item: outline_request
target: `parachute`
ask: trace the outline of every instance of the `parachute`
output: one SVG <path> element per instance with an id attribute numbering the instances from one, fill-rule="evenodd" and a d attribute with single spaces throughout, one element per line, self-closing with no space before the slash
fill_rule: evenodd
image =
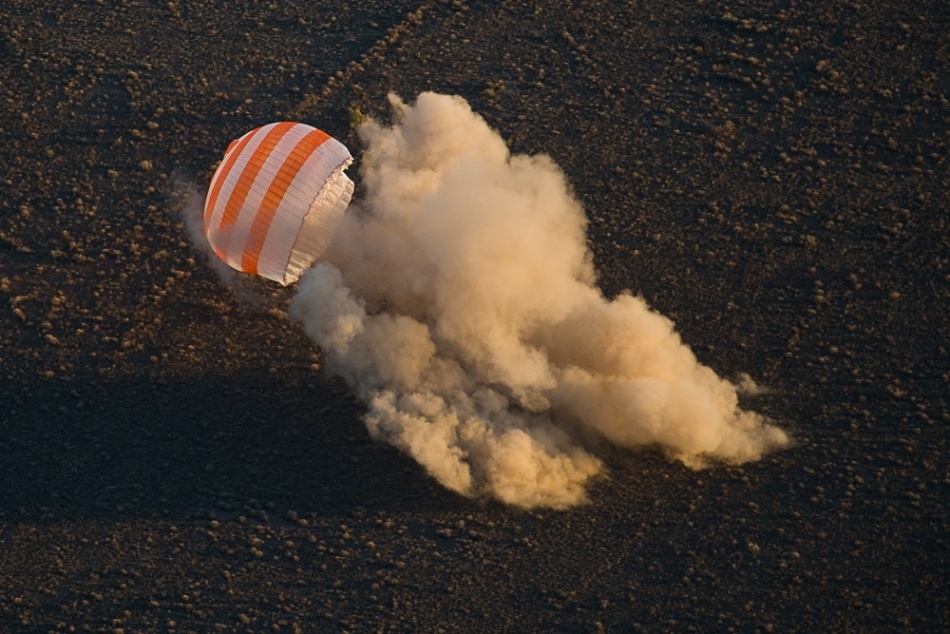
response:
<path id="1" fill-rule="evenodd" d="M 354 184 L 343 172 L 354 160 L 345 146 L 322 131 L 303 123 L 279 122 L 255 128 L 230 144 L 211 181 L 204 208 L 204 232 L 210 245 L 218 257 L 236 270 L 261 276 L 287 285 L 292 283 L 325 251 L 338 227 L 352 196 Z"/>

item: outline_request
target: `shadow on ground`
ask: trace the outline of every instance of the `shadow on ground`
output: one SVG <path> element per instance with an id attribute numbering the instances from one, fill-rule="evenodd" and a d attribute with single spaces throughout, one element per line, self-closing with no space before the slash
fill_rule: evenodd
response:
<path id="1" fill-rule="evenodd" d="M 418 465 L 389 447 L 371 440 L 359 418 L 360 412 L 343 385 L 311 379 L 307 389 L 290 377 L 260 371 L 228 376 L 196 376 L 186 381 L 140 378 L 128 378 L 90 383 L 44 381 L 28 387 L 7 384 L 4 401 L 10 403 L 0 444 L 0 518 L 100 518 L 207 515 L 210 508 L 220 515 L 295 511 L 301 514 L 346 511 L 364 507 L 386 508 L 389 501 L 421 510 L 431 504 L 443 508 L 469 503 L 447 492 L 423 475 Z"/>

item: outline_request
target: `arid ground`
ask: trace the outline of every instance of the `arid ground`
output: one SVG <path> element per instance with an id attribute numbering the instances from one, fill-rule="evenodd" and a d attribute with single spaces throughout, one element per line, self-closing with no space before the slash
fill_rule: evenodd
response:
<path id="1" fill-rule="evenodd" d="M 634 631 L 933 632 L 950 628 L 950 446 L 950 5 L 941 1 L 688 0 L 559 2 L 470 1 L 368 2 L 163 0 L 3 0 L 0 24 L 0 632 Z M 654 450 L 596 449 L 609 471 L 590 488 L 590 503 L 565 511 L 525 511 L 450 494 L 399 451 L 370 438 L 361 420 L 363 406 L 321 364 L 321 353 L 279 309 L 293 291 L 251 280 L 239 293 L 223 285 L 187 240 L 172 194 L 182 181 L 205 188 L 229 141 L 256 125 L 282 119 L 306 120 L 361 151 L 350 114 L 388 117 L 387 92 L 410 100 L 426 90 L 463 96 L 518 153 L 547 153 L 560 165 L 586 210 L 599 284 L 609 296 L 629 288 L 671 319 L 702 362 L 731 379 L 746 371 L 768 390 L 746 403 L 792 434 L 795 446 L 746 465 L 694 471 Z"/>

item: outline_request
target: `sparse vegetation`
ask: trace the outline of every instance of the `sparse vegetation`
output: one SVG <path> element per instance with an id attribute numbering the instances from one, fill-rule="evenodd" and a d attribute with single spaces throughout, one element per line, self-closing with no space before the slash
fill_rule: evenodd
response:
<path id="1" fill-rule="evenodd" d="M 351 129 L 357 129 L 367 119 L 367 115 L 363 113 L 359 107 L 354 107 L 349 110 L 349 121 Z"/>
<path id="2" fill-rule="evenodd" d="M 454 1 L 114 2 L 4 0 L 0 36 L 0 632 L 629 631 L 942 631 L 950 621 L 947 538 L 950 253 L 950 97 L 946 2 L 886 0 L 520 3 Z M 749 467 L 691 471 L 653 452 L 604 452 L 598 438 L 584 438 L 610 470 L 590 488 L 590 504 L 567 512 L 515 512 L 498 503 L 474 503 L 445 492 L 417 463 L 369 437 L 360 419 L 364 411 L 295 323 L 267 309 L 288 304 L 293 290 L 250 281 L 237 289 L 223 285 L 185 240 L 182 224 L 163 192 L 178 167 L 192 167 L 201 195 L 230 140 L 266 121 L 303 120 L 341 135 L 366 112 L 383 112 L 390 90 L 410 101 L 425 90 L 462 94 L 517 153 L 545 153 L 564 170 L 584 208 L 599 285 L 609 297 L 628 287 L 674 321 L 700 360 L 720 372 L 748 371 L 763 389 L 740 397 L 791 431 L 797 445 Z"/>

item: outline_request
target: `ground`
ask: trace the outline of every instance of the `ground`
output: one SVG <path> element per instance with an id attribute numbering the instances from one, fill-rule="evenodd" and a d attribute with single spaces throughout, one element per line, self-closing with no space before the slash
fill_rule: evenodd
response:
<path id="1" fill-rule="evenodd" d="M 948 486 L 950 247 L 950 7 L 937 0 L 906 2 L 683 0 L 628 2 L 214 2 L 6 0 L 0 32 L 0 628 L 11 632 L 408 631 L 938 631 L 949 626 Z M 174 182 L 205 186 L 230 139 L 276 118 L 302 120 L 325 129 L 359 152 L 350 111 L 385 118 L 390 90 L 409 100 L 424 89 L 461 95 L 520 153 L 547 153 L 562 167 L 588 214 L 590 244 L 604 292 L 634 291 L 671 319 L 701 360 L 729 378 L 746 371 L 769 390 L 748 403 L 792 433 L 795 446 L 743 467 L 692 471 L 654 451 L 599 450 L 610 471 L 591 488 L 589 504 L 572 510 L 527 512 L 458 497 L 440 488 L 410 459 L 367 437 L 358 402 L 320 366 L 320 353 L 293 323 L 223 286 L 188 243 L 173 201 Z M 290 291 L 248 282 L 248 293 L 285 303 Z"/>

